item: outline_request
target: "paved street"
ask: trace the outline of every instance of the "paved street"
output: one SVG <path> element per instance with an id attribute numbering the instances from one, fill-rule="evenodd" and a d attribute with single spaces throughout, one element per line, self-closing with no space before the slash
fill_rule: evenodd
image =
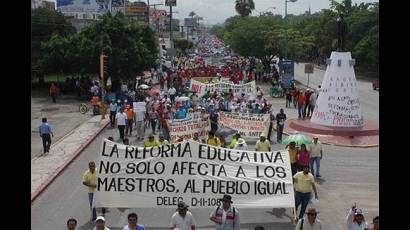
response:
<path id="1" fill-rule="evenodd" d="M 323 179 L 318 182 L 319 200 L 318 208 L 321 212 L 319 216 L 329 229 L 336 230 L 346 229 L 344 220 L 347 208 L 355 202 L 364 209 L 368 218 L 378 214 L 379 180 L 377 172 L 379 168 L 379 148 L 348 148 L 324 145 L 325 154 L 321 168 Z M 70 217 L 75 217 L 79 222 L 79 229 L 90 229 L 90 213 L 88 208 L 87 191 L 85 187 L 81 182 L 82 174 L 86 169 L 89 161 L 96 160 L 102 138 L 110 136 L 118 137 L 117 130 L 108 128 L 95 139 L 89 146 L 49 187 L 32 205 L 31 225 L 33 230 L 56 229 L 64 229 L 65 221 Z M 293 229 L 289 217 L 291 213 L 289 209 L 281 219 L 272 214 L 272 210 L 241 210 L 242 229 L 251 229 L 257 224 L 262 224 L 269 229 Z M 174 209 L 135 209 L 139 217 L 140 223 L 151 229 L 159 229 L 167 227 Z M 126 224 L 126 216 L 131 210 L 119 209 L 110 209 L 106 215 L 108 224 L 113 229 L 117 229 Z M 207 217 L 211 210 L 194 210 L 193 211 L 199 225 L 205 229 L 213 227 Z M 275 145 L 274 149 L 282 149 L 282 145 Z"/>

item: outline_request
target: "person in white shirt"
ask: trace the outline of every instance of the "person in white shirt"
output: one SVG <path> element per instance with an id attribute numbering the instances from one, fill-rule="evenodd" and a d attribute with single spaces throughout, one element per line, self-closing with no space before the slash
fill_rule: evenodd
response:
<path id="1" fill-rule="evenodd" d="M 315 208 L 309 208 L 307 213 L 306 211 L 307 216 L 307 220 L 306 218 L 300 218 L 295 228 L 295 230 L 301 230 L 299 229 L 308 230 L 324 230 L 324 229 L 320 220 L 316 218 L 318 213 Z"/>
<path id="2" fill-rule="evenodd" d="M 176 229 L 183 230 L 195 230 L 195 227 L 196 223 L 194 218 L 192 214 L 188 209 L 189 206 L 187 205 L 182 201 L 178 203 L 178 205 L 177 212 L 174 213 L 171 218 L 170 229 L 172 230 L 178 228 Z"/>
<path id="3" fill-rule="evenodd" d="M 120 108 L 120 111 L 117 113 L 116 118 L 116 122 L 118 130 L 119 130 L 120 138 L 122 141 L 124 138 L 124 131 L 126 124 L 126 119 L 127 117 L 125 113 L 123 108 Z"/>
<path id="4" fill-rule="evenodd" d="M 143 102 L 136 102 L 133 108 L 134 109 L 135 117 L 135 125 L 137 141 L 139 140 L 143 140 L 145 135 L 144 126 L 145 117 L 146 111 L 146 102 L 142 101 Z"/>
<path id="5" fill-rule="evenodd" d="M 312 174 L 313 175 L 317 177 L 321 177 L 320 172 L 320 162 L 322 159 L 323 155 L 322 144 L 318 141 L 318 137 L 316 136 L 313 138 L 314 142 L 309 146 L 310 150 L 310 170 Z M 315 169 L 316 167 L 316 171 Z"/>
<path id="6" fill-rule="evenodd" d="M 128 92 L 128 87 L 124 82 L 121 86 L 121 92 L 124 93 Z"/>
<path id="7" fill-rule="evenodd" d="M 95 83 L 90 89 L 90 91 L 92 95 L 98 95 L 99 88 Z"/>
<path id="8" fill-rule="evenodd" d="M 308 107 L 307 116 L 310 117 L 313 115 L 314 107 L 315 107 L 318 96 L 318 95 L 315 91 L 310 95 L 309 100 Z"/>
<path id="9" fill-rule="evenodd" d="M 354 204 L 351 209 L 350 208 L 346 218 L 347 220 L 347 229 L 350 230 L 364 230 L 368 229 L 368 224 L 364 219 L 363 213 L 361 209 L 356 208 L 356 204 Z"/>
<path id="10" fill-rule="evenodd" d="M 173 85 L 169 88 L 168 93 L 172 102 L 174 102 L 176 93 L 176 90 L 174 86 Z"/>
<path id="11" fill-rule="evenodd" d="M 230 205 L 234 202 L 232 202 L 232 197 L 229 195 L 223 195 L 223 198 L 222 198 L 218 200 L 222 201 L 222 206 L 219 206 L 215 209 L 214 209 L 210 215 L 210 220 L 216 223 L 216 230 L 240 230 L 240 216 L 238 210 Z"/>
<path id="12" fill-rule="evenodd" d="M 109 228 L 105 226 L 105 218 L 102 216 L 98 216 L 95 221 L 95 228 L 94 226 L 93 230 L 110 230 Z"/>

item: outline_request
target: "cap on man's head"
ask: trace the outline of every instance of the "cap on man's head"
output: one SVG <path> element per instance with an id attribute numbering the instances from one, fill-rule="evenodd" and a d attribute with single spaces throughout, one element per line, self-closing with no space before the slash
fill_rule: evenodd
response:
<path id="1" fill-rule="evenodd" d="M 232 201 L 232 197 L 229 195 L 223 195 L 223 198 L 218 199 L 221 201 L 229 202 L 230 203 L 234 203 Z"/>
<path id="2" fill-rule="evenodd" d="M 244 139 L 240 138 L 238 140 L 238 144 L 240 145 L 244 145 L 246 143 Z"/>
<path id="3" fill-rule="evenodd" d="M 178 211 L 181 210 L 187 209 L 189 206 L 184 202 L 182 201 L 178 203 L 178 208 L 177 209 Z"/>
<path id="4" fill-rule="evenodd" d="M 318 139 L 318 136 L 314 136 L 313 139 Z"/>
<path id="5" fill-rule="evenodd" d="M 151 134 L 150 133 L 149 138 L 154 138 L 154 136 L 155 135 Z"/>
<path id="6" fill-rule="evenodd" d="M 100 220 L 103 220 L 101 221 L 105 222 L 105 218 L 102 216 L 98 216 L 95 221 L 96 222 Z"/>
<path id="7" fill-rule="evenodd" d="M 261 134 L 260 137 L 266 137 L 265 134 Z"/>
<path id="8" fill-rule="evenodd" d="M 355 211 L 355 215 L 363 215 L 363 213 L 361 209 L 356 209 Z"/>

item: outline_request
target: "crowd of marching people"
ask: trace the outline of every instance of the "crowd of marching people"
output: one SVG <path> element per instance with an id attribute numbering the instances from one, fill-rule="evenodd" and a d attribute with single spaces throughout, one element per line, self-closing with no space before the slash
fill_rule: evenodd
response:
<path id="1" fill-rule="evenodd" d="M 134 82 L 122 82 L 120 93 L 102 98 L 101 89 L 97 82 L 88 85 L 90 93 L 94 99 L 99 98 L 102 102 L 93 102 L 94 106 L 105 103 L 111 126 L 118 128 L 120 141 L 127 145 L 134 136 L 136 142 L 143 141 L 143 147 L 153 147 L 183 141 L 182 136 L 172 141 L 168 122 L 175 120 L 182 120 L 198 114 L 205 119 L 209 117 L 211 125 L 207 140 L 201 140 L 196 132 L 192 140 L 206 143 L 209 145 L 239 150 L 272 151 L 271 140 L 273 125 L 277 130 L 277 142 L 281 144 L 284 125 L 287 118 L 282 108 L 279 113 L 274 114 L 272 104 L 268 102 L 266 93 L 258 86 L 253 93 L 246 93 L 230 89 L 226 91 L 222 90 L 209 90 L 199 97 L 199 92 L 191 89 L 191 80 L 200 77 L 207 78 L 203 84 L 213 84 L 219 82 L 230 82 L 234 84 L 243 84 L 254 81 L 268 82 L 274 87 L 281 87 L 278 70 L 273 63 L 271 56 L 262 59 L 235 57 L 221 41 L 214 36 L 207 35 L 199 40 L 197 47 L 197 53 L 173 59 L 171 68 L 164 71 L 160 69 L 151 69 L 150 76 L 137 78 Z M 291 168 L 295 189 L 295 208 L 300 211 L 298 215 L 295 230 L 304 229 L 325 229 L 317 217 L 318 211 L 314 208 L 310 208 L 305 212 L 309 202 L 314 198 L 318 199 L 315 183 L 315 179 L 320 178 L 320 162 L 323 157 L 323 150 L 318 137 L 314 137 L 313 143 L 309 145 L 290 142 L 286 149 L 289 153 Z M 255 149 L 249 149 L 245 139 L 239 133 L 235 133 L 230 141 L 226 140 L 224 135 L 217 135 L 218 127 L 218 115 L 219 111 L 236 113 L 269 114 L 269 128 L 267 134 L 262 134 L 256 142 Z M 319 91 L 308 89 L 304 91 L 296 89 L 294 85 L 285 91 L 286 108 L 294 108 L 298 110 L 298 119 L 304 119 L 312 117 Z M 240 218 L 239 211 L 232 206 L 233 201 L 231 195 L 224 195 L 220 200 L 223 204 L 214 210 L 209 217 L 210 221 L 214 222 L 217 229 L 240 229 Z M 97 175 L 94 162 L 90 162 L 88 170 L 84 173 L 83 184 L 88 187 L 90 208 L 93 212 L 93 218 L 96 230 L 108 230 L 104 216 L 97 216 L 92 204 Z M 196 222 L 186 203 L 180 202 L 177 206 L 176 212 L 171 215 L 170 230 L 176 230 L 195 229 Z M 369 229 L 378 230 L 378 216 L 373 221 L 372 228 L 368 228 L 368 224 L 364 221 L 363 212 L 354 205 L 348 212 L 347 221 L 348 230 L 363 229 Z M 133 229 L 144 230 L 143 226 L 138 223 L 139 219 L 136 213 L 129 213 L 128 218 L 128 224 L 124 226 L 123 230 Z M 218 66 L 211 64 L 208 57 L 226 57 L 224 65 Z M 76 229 L 77 220 L 71 218 L 67 222 L 67 229 Z M 40 132 L 48 135 L 52 130 L 43 125 Z M 153 87 L 153 82 L 159 82 L 159 89 Z M 264 229 L 260 225 L 254 229 Z M 115 141 L 111 136 L 110 141 Z M 158 133 L 159 139 L 155 139 Z"/>

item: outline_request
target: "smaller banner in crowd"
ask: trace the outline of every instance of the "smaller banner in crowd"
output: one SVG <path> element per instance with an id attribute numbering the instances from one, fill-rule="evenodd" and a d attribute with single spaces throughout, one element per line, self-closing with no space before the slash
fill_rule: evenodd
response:
<path id="1" fill-rule="evenodd" d="M 207 83 L 207 84 L 191 79 L 190 88 L 191 91 L 197 92 L 198 96 L 201 97 L 206 94 L 207 91 L 210 91 L 212 94 L 214 91 L 223 92 L 229 92 L 230 89 L 232 89 L 233 93 L 246 93 L 244 94 L 252 93 L 252 94 L 256 92 L 256 88 L 255 81 L 250 82 L 245 84 L 236 84 L 225 82 L 211 83 Z"/>
<path id="2" fill-rule="evenodd" d="M 102 142 L 101 150 L 98 154 L 97 169 L 98 176 L 94 200 L 96 207 L 119 208 L 170 208 L 175 209 L 179 201 L 184 201 L 192 208 L 214 208 L 222 203 L 218 200 L 225 194 L 231 195 L 235 203 L 235 207 L 242 208 L 262 208 L 266 209 L 295 207 L 294 193 L 289 155 L 287 151 L 262 152 L 235 150 L 216 147 L 189 140 L 174 144 L 146 148 L 115 143 L 106 139 Z"/>
<path id="3" fill-rule="evenodd" d="M 146 103 L 144 102 L 133 102 L 133 108 L 134 112 L 146 112 Z"/>
<path id="4" fill-rule="evenodd" d="M 211 129 L 209 115 L 207 114 L 202 114 L 199 112 L 194 113 L 189 113 L 187 119 L 180 119 L 168 120 L 168 122 L 170 133 L 170 139 L 171 143 L 174 143 L 178 137 L 182 137 L 184 139 L 193 139 L 194 133 L 198 133 L 199 139 L 207 138 L 208 133 Z"/>
<path id="5" fill-rule="evenodd" d="M 219 127 L 227 127 L 236 130 L 240 133 L 242 137 L 249 138 L 258 138 L 262 134 L 268 135 L 267 134 L 269 126 L 269 114 L 264 114 L 242 113 L 230 113 L 221 111 L 219 112 L 218 123 Z"/>

